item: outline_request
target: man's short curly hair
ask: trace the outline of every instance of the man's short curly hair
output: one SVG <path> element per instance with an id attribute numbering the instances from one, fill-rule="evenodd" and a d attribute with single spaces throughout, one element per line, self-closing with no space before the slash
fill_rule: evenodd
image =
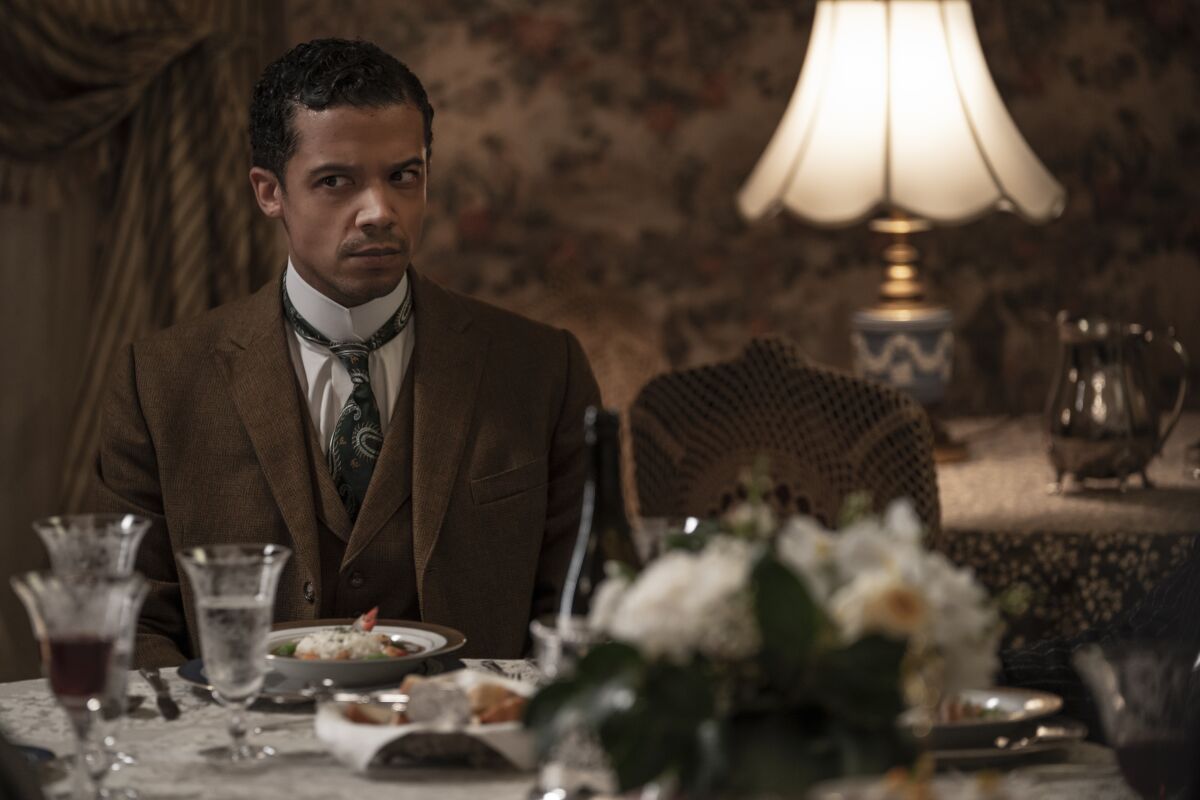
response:
<path id="1" fill-rule="evenodd" d="M 410 104 L 423 115 L 427 156 L 431 152 L 433 108 L 419 79 L 406 65 L 370 42 L 325 38 L 297 45 L 266 68 L 254 88 L 250 110 L 250 134 L 253 165 L 269 170 L 283 183 L 285 166 L 297 149 L 297 134 L 293 122 L 297 106 L 318 110 L 344 105 L 363 107 L 382 107 L 395 104 Z"/>

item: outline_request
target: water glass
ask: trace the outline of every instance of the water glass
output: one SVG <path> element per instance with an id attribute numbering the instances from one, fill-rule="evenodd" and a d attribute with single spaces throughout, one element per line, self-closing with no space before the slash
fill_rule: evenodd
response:
<path id="1" fill-rule="evenodd" d="M 548 615 L 535 620 L 530 623 L 534 660 L 543 682 L 569 676 L 577 664 L 594 644 L 602 640 L 600 635 L 591 628 L 585 616 L 570 616 L 565 618 L 555 615 Z"/>
<path id="2" fill-rule="evenodd" d="M 1200 686 L 1196 673 L 1198 649 L 1173 642 L 1114 642 L 1081 647 L 1072 657 L 1073 664 L 1088 686 L 1096 702 L 1106 739 L 1115 751 L 1118 763 L 1128 785 L 1143 798 L 1161 800 L 1183 797 L 1190 776 L 1189 729 L 1192 715 L 1200 709 Z"/>
<path id="3" fill-rule="evenodd" d="M 32 525 L 48 551 L 52 570 L 58 574 L 77 573 L 126 577 L 133 573 L 138 548 L 151 523 L 147 518 L 131 514 L 77 514 L 45 517 L 34 521 Z"/>
<path id="4" fill-rule="evenodd" d="M 11 579 L 14 590 L 25 606 L 41 650 L 43 670 L 59 703 L 68 714 L 75 737 L 76 750 L 73 797 L 82 800 L 109 796 L 102 791 L 102 781 L 111 766 L 108 756 L 92 747 L 93 726 L 100 712 L 112 662 L 112 649 L 135 618 L 148 588 L 141 575 L 118 578 L 79 575 L 63 576 L 47 572 L 31 572 Z"/>
<path id="5" fill-rule="evenodd" d="M 52 570 L 59 575 L 84 575 L 123 578 L 133 574 L 138 548 L 152 521 L 139 515 L 112 513 L 88 513 L 45 517 L 34 521 L 32 525 L 48 552 Z M 108 681 L 102 702 L 101 716 L 110 726 L 103 738 L 104 745 L 110 756 L 113 770 L 136 762 L 134 757 L 118 749 L 111 727 L 125 714 L 127 682 L 135 645 L 137 608 L 127 608 L 125 613 L 131 613 L 130 621 L 121 625 L 122 636 L 114 643 Z"/>
<path id="6" fill-rule="evenodd" d="M 275 754 L 271 748 L 250 745 L 246 740 L 245 712 L 261 691 L 267 670 L 267 639 L 273 616 L 273 608 L 278 580 L 292 551 L 279 545 L 219 545 L 191 549 L 178 554 L 194 595 L 204 669 L 216 700 L 229 710 L 230 747 L 209 753 L 229 762 L 255 761 Z"/>
<path id="7" fill-rule="evenodd" d="M 606 755 L 598 740 L 582 723 L 566 731 L 547 755 L 540 761 L 534 787 L 529 794 L 529 800 L 582 800 L 598 795 L 615 794 L 616 788 L 615 779 Z M 568 678 L 575 670 L 577 664 L 603 637 L 589 625 L 586 616 L 544 616 L 530 623 L 534 660 L 540 674 L 539 683 Z"/>

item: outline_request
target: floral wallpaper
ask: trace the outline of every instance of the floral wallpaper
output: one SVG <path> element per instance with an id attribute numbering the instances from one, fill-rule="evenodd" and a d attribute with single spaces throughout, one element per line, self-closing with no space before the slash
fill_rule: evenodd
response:
<path id="1" fill-rule="evenodd" d="M 863 227 L 821 230 L 783 216 L 751 225 L 738 218 L 733 199 L 781 117 L 802 65 L 815 3 L 777 0 L 621 0 L 409 0 L 290 0 L 286 6 L 287 39 L 293 43 L 320 36 L 368 37 L 398 56 L 422 76 L 436 109 L 429 214 L 419 267 L 445 284 L 576 331 L 588 350 L 610 404 L 624 405 L 656 371 L 734 357 L 749 336 L 775 332 L 793 338 L 817 361 L 850 366 L 849 316 L 874 300 L 881 242 Z M 1005 103 L 1030 145 L 1069 192 L 1064 216 L 1041 227 L 999 213 L 963 226 L 937 229 L 918 238 L 929 282 L 955 315 L 958 345 L 947 410 L 958 413 L 1030 412 L 1042 408 L 1055 364 L 1054 314 L 1060 307 L 1175 328 L 1200 363 L 1200 98 L 1200 37 L 1187 0 L 1010 0 L 973 4 L 983 48 Z"/>

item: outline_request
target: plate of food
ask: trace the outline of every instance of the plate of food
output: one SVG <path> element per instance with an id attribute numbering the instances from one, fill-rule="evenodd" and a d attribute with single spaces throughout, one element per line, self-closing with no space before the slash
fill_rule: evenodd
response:
<path id="1" fill-rule="evenodd" d="M 969 748 L 992 747 L 997 737 L 1019 738 L 1036 727 L 1037 722 L 1060 712 L 1062 707 L 1062 698 L 1051 693 L 1026 689 L 1003 687 L 994 687 L 985 689 L 965 689 L 948 696 L 940 705 L 930 735 L 930 745 L 933 750 L 942 751 Z M 905 724 L 912 725 L 915 718 L 911 710 L 901 718 Z"/>
<path id="2" fill-rule="evenodd" d="M 268 636 L 268 663 L 271 670 L 287 678 L 306 684 L 341 687 L 377 685 L 397 681 L 419 668 L 427 659 L 456 651 L 466 643 L 466 637 L 454 629 L 430 623 L 377 618 L 377 607 L 354 619 L 332 619 L 281 623 L 274 626 Z"/>
<path id="3" fill-rule="evenodd" d="M 522 720 L 528 698 L 537 690 L 534 685 L 470 669 L 462 669 L 428 678 L 410 673 L 397 689 L 353 700 L 333 700 L 319 704 L 315 726 L 316 735 L 340 761 L 359 771 L 408 763 L 451 763 L 488 767 L 508 766 L 520 769 L 534 769 L 537 760 L 531 736 L 523 727 Z"/>

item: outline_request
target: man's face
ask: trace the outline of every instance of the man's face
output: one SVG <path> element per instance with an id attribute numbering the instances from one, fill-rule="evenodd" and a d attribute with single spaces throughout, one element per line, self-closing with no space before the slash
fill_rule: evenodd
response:
<path id="1" fill-rule="evenodd" d="M 418 109 L 405 103 L 378 108 L 335 107 L 320 111 L 298 107 L 292 122 L 298 141 L 296 152 L 285 166 L 286 190 L 271 172 L 255 166 L 249 173 L 260 207 L 267 216 L 284 220 L 292 263 L 305 280 L 328 297 L 346 307 L 357 306 L 391 292 L 398 285 L 420 241 L 425 210 L 427 165 L 423 118 Z"/>

